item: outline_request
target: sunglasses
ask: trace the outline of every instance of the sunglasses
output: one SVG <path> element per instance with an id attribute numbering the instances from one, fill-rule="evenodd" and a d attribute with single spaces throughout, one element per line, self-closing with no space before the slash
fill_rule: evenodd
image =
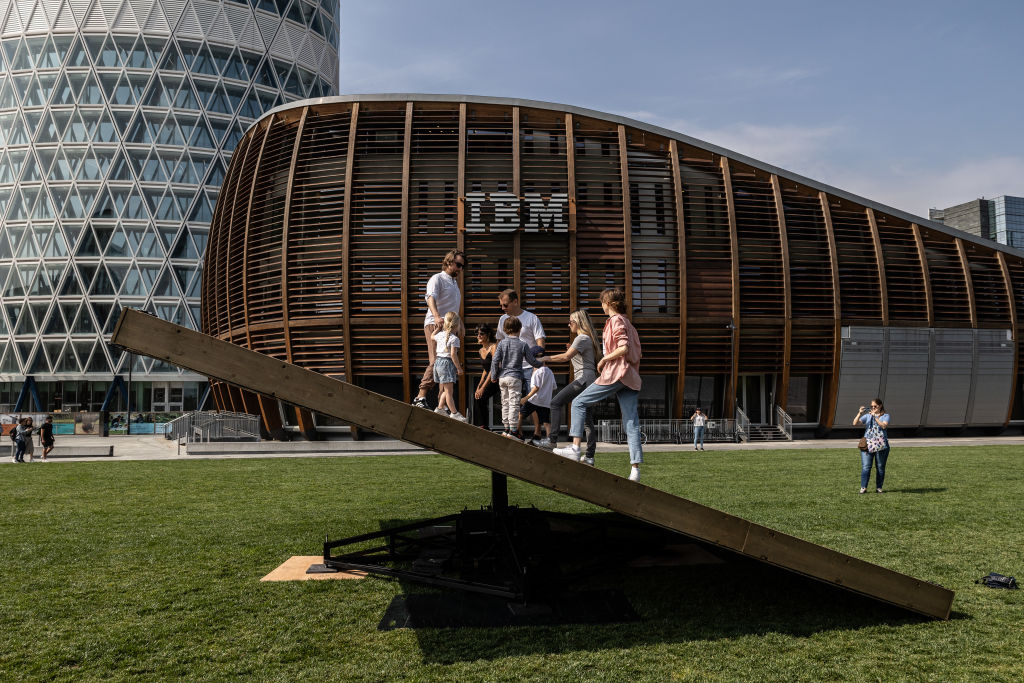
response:
<path id="1" fill-rule="evenodd" d="M 453 265 L 458 268 L 461 269 L 465 268 L 466 265 L 465 262 L 453 262 Z"/>

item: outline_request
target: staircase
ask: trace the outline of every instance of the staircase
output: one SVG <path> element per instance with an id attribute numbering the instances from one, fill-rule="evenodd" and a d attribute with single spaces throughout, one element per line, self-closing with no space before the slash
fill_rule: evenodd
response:
<path id="1" fill-rule="evenodd" d="M 755 424 L 751 423 L 748 428 L 748 441 L 755 442 L 782 441 L 790 440 L 784 431 L 779 426 L 766 424 Z"/>

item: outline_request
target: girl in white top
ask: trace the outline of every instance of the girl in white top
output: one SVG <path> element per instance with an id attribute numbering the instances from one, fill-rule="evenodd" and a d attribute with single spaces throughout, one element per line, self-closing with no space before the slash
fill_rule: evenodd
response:
<path id="1" fill-rule="evenodd" d="M 451 417 L 462 422 L 467 422 L 466 418 L 458 412 L 454 399 L 454 388 L 457 376 L 463 374 L 458 357 L 458 350 L 461 344 L 459 334 L 461 327 L 461 322 L 457 313 L 450 311 L 444 315 L 442 330 L 433 335 L 435 346 L 434 378 L 439 384 L 439 401 L 435 413 L 447 414 Z"/>

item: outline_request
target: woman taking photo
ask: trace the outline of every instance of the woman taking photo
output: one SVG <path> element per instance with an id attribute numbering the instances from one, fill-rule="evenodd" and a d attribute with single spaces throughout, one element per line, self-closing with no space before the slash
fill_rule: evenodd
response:
<path id="1" fill-rule="evenodd" d="M 493 355 L 497 342 L 494 331 L 488 324 L 477 325 L 476 332 L 477 341 L 480 345 L 479 352 L 482 373 L 474 394 L 473 425 L 487 429 L 489 426 L 489 399 L 499 394 L 498 384 L 490 382 L 491 367 Z"/>
<path id="2" fill-rule="evenodd" d="M 603 330 L 603 357 L 597 364 L 598 378 L 573 400 L 571 405 L 572 423 L 570 430 L 573 441 L 571 446 L 554 450 L 555 454 L 572 459 L 580 459 L 580 445 L 587 413 L 592 406 L 604 399 L 615 396 L 619 404 L 623 426 L 626 432 L 631 466 L 629 477 L 630 481 L 639 481 L 639 467 L 643 460 L 638 413 L 638 401 L 641 379 L 639 372 L 639 362 L 641 358 L 641 348 L 637 331 L 624 314 L 627 310 L 625 294 L 622 290 L 609 288 L 603 291 L 600 298 L 603 310 L 608 317 Z"/>
<path id="3" fill-rule="evenodd" d="M 865 412 L 865 407 L 861 406 L 853 421 L 854 426 L 865 426 L 865 431 L 861 451 L 862 463 L 860 495 L 866 493 L 871 472 L 872 462 L 874 462 L 876 473 L 876 493 L 883 493 L 883 486 L 886 464 L 890 449 L 886 431 L 890 421 L 890 415 L 884 411 L 883 401 L 876 397 L 870 404 L 870 411 Z"/>
<path id="4" fill-rule="evenodd" d="M 555 447 L 560 432 L 562 409 L 597 379 L 596 363 L 600 355 L 597 338 L 590 318 L 585 310 L 581 309 L 570 314 L 568 323 L 572 340 L 568 345 L 565 353 L 547 357 L 547 364 L 555 363 L 570 362 L 573 373 L 573 380 L 553 397 L 551 403 L 551 432 L 549 445 L 541 441 L 541 446 Z M 587 447 L 580 461 L 593 466 L 597 440 L 592 411 L 588 411 L 584 427 L 587 438 Z"/>

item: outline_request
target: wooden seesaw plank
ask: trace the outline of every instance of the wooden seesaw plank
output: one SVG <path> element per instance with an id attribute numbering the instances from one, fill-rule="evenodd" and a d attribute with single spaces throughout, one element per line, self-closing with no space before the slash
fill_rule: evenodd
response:
<path id="1" fill-rule="evenodd" d="M 551 453 L 354 386 L 131 309 L 123 309 L 111 341 L 127 349 L 302 407 L 526 481 L 806 576 L 934 618 L 948 619 L 954 595 L 953 591 L 808 542 L 605 471 L 577 463 Z"/>

